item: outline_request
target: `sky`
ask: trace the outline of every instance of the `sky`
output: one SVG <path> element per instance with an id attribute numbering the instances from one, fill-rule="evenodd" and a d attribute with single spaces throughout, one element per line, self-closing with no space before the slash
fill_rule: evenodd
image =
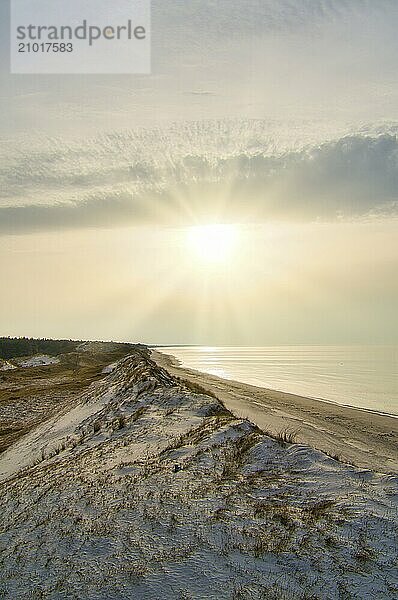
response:
<path id="1" fill-rule="evenodd" d="M 398 4 L 392 0 L 152 0 L 152 73 L 148 75 L 9 75 L 8 2 L 0 3 L 0 278 L 0 334 L 137 341 L 162 344 L 246 345 L 398 343 L 398 324 L 395 313 L 398 297 L 398 37 Z"/>

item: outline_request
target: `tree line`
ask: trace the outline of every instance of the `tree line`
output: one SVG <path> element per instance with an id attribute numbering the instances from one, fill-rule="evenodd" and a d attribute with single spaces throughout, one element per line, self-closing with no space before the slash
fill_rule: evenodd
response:
<path id="1" fill-rule="evenodd" d="M 81 342 L 72 340 L 55 340 L 44 338 L 39 339 L 23 337 L 19 338 L 7 337 L 0 337 L 0 358 L 7 359 L 15 357 L 26 356 L 40 353 L 54 355 L 70 352 L 74 351 Z"/>

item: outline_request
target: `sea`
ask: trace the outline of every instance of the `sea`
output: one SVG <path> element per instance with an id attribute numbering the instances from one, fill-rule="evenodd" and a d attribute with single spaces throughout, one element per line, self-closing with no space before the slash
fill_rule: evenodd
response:
<path id="1" fill-rule="evenodd" d="M 267 347 L 203 346 L 171 346 L 158 349 L 177 358 L 182 366 L 219 376 L 223 378 L 348 406 L 365 409 L 398 417 L 398 346 L 271 346 Z"/>

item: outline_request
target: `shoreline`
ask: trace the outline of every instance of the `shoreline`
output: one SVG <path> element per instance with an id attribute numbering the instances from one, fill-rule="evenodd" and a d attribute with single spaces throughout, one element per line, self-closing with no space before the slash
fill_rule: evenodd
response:
<path id="1" fill-rule="evenodd" d="M 234 383 L 245 385 L 268 391 L 300 398 L 304 398 L 311 400 L 349 409 L 352 409 L 391 418 L 398 419 L 398 414 L 388 413 L 383 411 L 347 404 L 340 403 L 320 397 L 312 396 L 305 396 L 281 390 L 274 388 L 270 388 L 241 381 L 234 379 L 211 374 L 201 370 L 192 368 L 184 365 L 182 361 L 174 355 L 162 352 L 159 353 L 169 358 L 172 366 L 178 368 L 189 371 L 194 371 L 194 372 L 216 377 L 226 382 L 230 381 Z M 156 348 L 148 347 L 152 350 Z"/>
<path id="2" fill-rule="evenodd" d="M 152 358 L 160 365 L 174 374 L 199 384 L 213 393 L 238 417 L 248 418 L 266 432 L 275 435 L 283 431 L 295 432 L 296 442 L 314 447 L 348 464 L 386 474 L 398 474 L 398 418 L 388 414 L 331 402 L 325 400 L 301 396 L 226 379 L 190 368 L 182 367 L 177 357 L 162 352 L 156 348 L 151 348 Z"/>

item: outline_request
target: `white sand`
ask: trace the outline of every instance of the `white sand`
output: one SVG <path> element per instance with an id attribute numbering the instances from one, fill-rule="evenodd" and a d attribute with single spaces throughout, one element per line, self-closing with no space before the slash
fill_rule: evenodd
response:
<path id="1" fill-rule="evenodd" d="M 154 350 L 153 357 L 157 363 L 167 368 L 170 373 L 197 383 L 214 393 L 234 415 L 248 418 L 262 429 L 275 434 L 285 430 L 295 432 L 297 441 L 321 450 L 333 456 L 337 455 L 342 461 L 364 468 L 369 468 L 382 473 L 398 473 L 398 419 L 364 410 L 352 408 L 237 382 L 193 370 L 180 367 L 177 359 Z"/>

